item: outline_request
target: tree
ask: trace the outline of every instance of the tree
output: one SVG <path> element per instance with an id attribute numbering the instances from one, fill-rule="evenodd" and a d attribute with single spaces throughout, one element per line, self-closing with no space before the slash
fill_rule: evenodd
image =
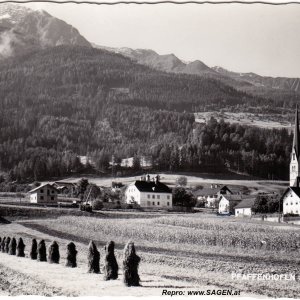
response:
<path id="1" fill-rule="evenodd" d="M 140 159 L 139 156 L 135 155 L 134 154 L 133 160 L 133 164 L 132 166 L 133 170 L 137 171 L 141 169 Z"/>
<path id="2" fill-rule="evenodd" d="M 185 187 L 187 184 L 187 177 L 183 176 L 178 177 L 176 178 L 176 182 L 177 186 Z"/>
<path id="3" fill-rule="evenodd" d="M 253 212 L 256 213 L 268 213 L 268 201 L 267 197 L 259 195 L 255 199 L 253 207 Z"/>
<path id="4" fill-rule="evenodd" d="M 192 193 L 187 192 L 184 188 L 180 187 L 175 187 L 172 192 L 173 200 L 173 205 L 176 206 L 190 207 L 194 207 L 196 203 L 196 200 Z"/>
<path id="5" fill-rule="evenodd" d="M 77 184 L 78 189 L 78 193 L 81 199 L 83 200 L 84 194 L 86 191 L 89 184 L 88 180 L 84 178 L 82 178 Z"/>

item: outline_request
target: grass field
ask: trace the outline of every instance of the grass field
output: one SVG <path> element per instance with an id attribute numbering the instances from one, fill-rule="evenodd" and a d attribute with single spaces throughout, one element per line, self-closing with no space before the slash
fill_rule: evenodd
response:
<path id="1" fill-rule="evenodd" d="M 116 244 L 116 256 L 120 266 L 122 261 L 124 244 L 129 240 L 135 241 L 137 252 L 141 257 L 140 274 L 143 288 L 127 290 L 120 281 L 114 283 L 115 295 L 141 295 L 145 293 L 152 295 L 159 295 L 163 288 L 202 289 L 213 286 L 217 288 L 241 290 L 243 295 L 281 297 L 297 297 L 300 293 L 299 281 L 249 281 L 233 280 L 231 276 L 232 272 L 243 273 L 264 273 L 281 274 L 285 273 L 300 274 L 300 234 L 299 227 L 290 225 L 269 223 L 251 220 L 200 214 L 151 214 L 141 213 L 138 218 L 136 214 L 119 215 L 110 212 L 99 218 L 93 218 L 81 216 L 62 216 L 57 218 L 16 220 L 10 224 L 0 225 L 1 236 L 22 236 L 28 246 L 32 237 L 45 239 L 47 244 L 54 239 L 58 241 L 61 249 L 65 249 L 67 242 L 72 240 L 76 243 L 78 250 L 79 267 L 75 276 L 70 270 L 65 271 L 68 276 L 68 289 L 64 292 L 64 286 L 52 279 L 48 281 L 50 286 L 44 289 L 46 293 L 66 293 L 77 295 L 112 295 L 109 285 L 101 280 L 101 275 L 89 277 L 86 273 L 86 265 L 87 245 L 90 239 L 94 239 L 101 252 L 101 264 L 103 264 L 103 247 L 107 241 L 114 240 Z M 29 273 L 22 274 L 27 277 L 36 275 L 35 280 L 43 282 L 47 276 L 47 266 L 51 272 L 58 272 L 59 276 L 63 276 L 63 266 L 55 266 L 55 270 L 47 264 L 43 265 L 44 270 L 43 275 L 39 274 L 35 268 L 36 264 L 27 259 Z M 94 287 L 84 293 L 79 287 L 79 281 L 86 282 Z M 18 258 L 10 257 L 10 262 L 3 266 L 9 269 L 13 267 L 11 261 Z M 25 272 L 15 266 L 10 272 Z"/>

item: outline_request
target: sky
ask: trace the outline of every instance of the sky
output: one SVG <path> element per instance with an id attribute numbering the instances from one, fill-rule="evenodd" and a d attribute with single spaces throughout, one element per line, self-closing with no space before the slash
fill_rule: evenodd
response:
<path id="1" fill-rule="evenodd" d="M 148 5 L 121 4 L 112 6 L 106 6 L 87 4 L 70 4 L 30 3 L 25 6 L 36 9 L 42 9 L 76 27 L 79 31 L 88 41 L 103 46 L 153 49 L 160 54 L 173 54 L 185 61 L 201 60 L 210 67 L 219 66 L 235 72 L 254 72 L 261 75 L 268 76 L 300 77 L 300 4 L 281 6 L 275 6 L 258 4 L 252 5 L 228 4 L 220 4 L 216 5 L 208 4 L 199 5 L 195 4 L 177 5 L 170 4 Z"/>

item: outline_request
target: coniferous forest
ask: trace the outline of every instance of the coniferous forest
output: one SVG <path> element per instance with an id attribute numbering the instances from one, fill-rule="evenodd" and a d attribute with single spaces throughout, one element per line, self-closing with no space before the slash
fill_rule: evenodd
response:
<path id="1" fill-rule="evenodd" d="M 244 107 L 265 107 L 284 106 L 286 102 L 247 94 L 236 90 L 216 80 L 189 75 L 165 73 L 137 64 L 120 55 L 97 49 L 81 47 L 59 46 L 13 58 L 0 63 L 0 95 L 1 99 L 0 112 L 0 170 L 10 175 L 9 180 L 25 181 L 46 179 L 81 172 L 84 167 L 77 156 L 90 156 L 95 163 L 95 172 L 110 173 L 110 161 L 113 154 L 117 162 L 123 158 L 147 156 L 151 157 L 153 169 L 163 171 L 223 172 L 234 171 L 271 179 L 286 179 L 288 175 L 288 167 L 292 136 L 286 129 L 263 129 L 219 122 L 213 119 L 205 124 L 195 124 L 193 112 L 215 109 Z M 134 163 L 135 172 L 139 170 L 139 163 Z"/>

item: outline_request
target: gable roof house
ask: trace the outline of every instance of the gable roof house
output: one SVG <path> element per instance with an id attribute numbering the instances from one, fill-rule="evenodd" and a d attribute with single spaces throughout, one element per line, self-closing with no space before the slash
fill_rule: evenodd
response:
<path id="1" fill-rule="evenodd" d="M 283 194 L 281 200 L 282 198 L 283 208 L 283 213 L 284 215 L 291 214 L 300 214 L 300 187 L 288 187 Z"/>
<path id="2" fill-rule="evenodd" d="M 221 195 L 230 195 L 234 193 L 225 185 L 221 187 L 217 185 L 211 185 L 211 188 L 206 188 L 196 191 L 194 194 L 197 198 L 198 201 L 205 201 L 205 206 L 209 208 L 216 208 L 221 197 Z"/>
<path id="3" fill-rule="evenodd" d="M 238 194 L 240 195 L 221 195 L 221 196 L 218 208 L 218 213 L 221 214 L 233 214 L 234 212 L 234 208 L 241 202 L 245 199 L 252 198 L 252 197 Z"/>
<path id="4" fill-rule="evenodd" d="M 150 180 L 150 176 L 148 175 L 146 180 L 138 180 L 128 186 L 125 192 L 125 200 L 127 204 L 137 204 L 141 207 L 148 208 L 172 208 L 172 190 L 168 186 L 163 183 L 159 181 L 159 176 L 157 175 L 154 180 Z"/>
<path id="5" fill-rule="evenodd" d="M 57 204 L 57 196 L 58 190 L 50 184 L 48 183 L 37 187 L 29 191 L 30 196 L 29 198 L 31 203 L 50 204 Z"/>
<path id="6" fill-rule="evenodd" d="M 234 207 L 235 212 L 235 216 L 238 217 L 251 216 L 253 213 L 252 209 L 255 201 L 255 197 L 251 197 L 253 198 L 248 198 L 244 199 L 240 202 Z"/>

